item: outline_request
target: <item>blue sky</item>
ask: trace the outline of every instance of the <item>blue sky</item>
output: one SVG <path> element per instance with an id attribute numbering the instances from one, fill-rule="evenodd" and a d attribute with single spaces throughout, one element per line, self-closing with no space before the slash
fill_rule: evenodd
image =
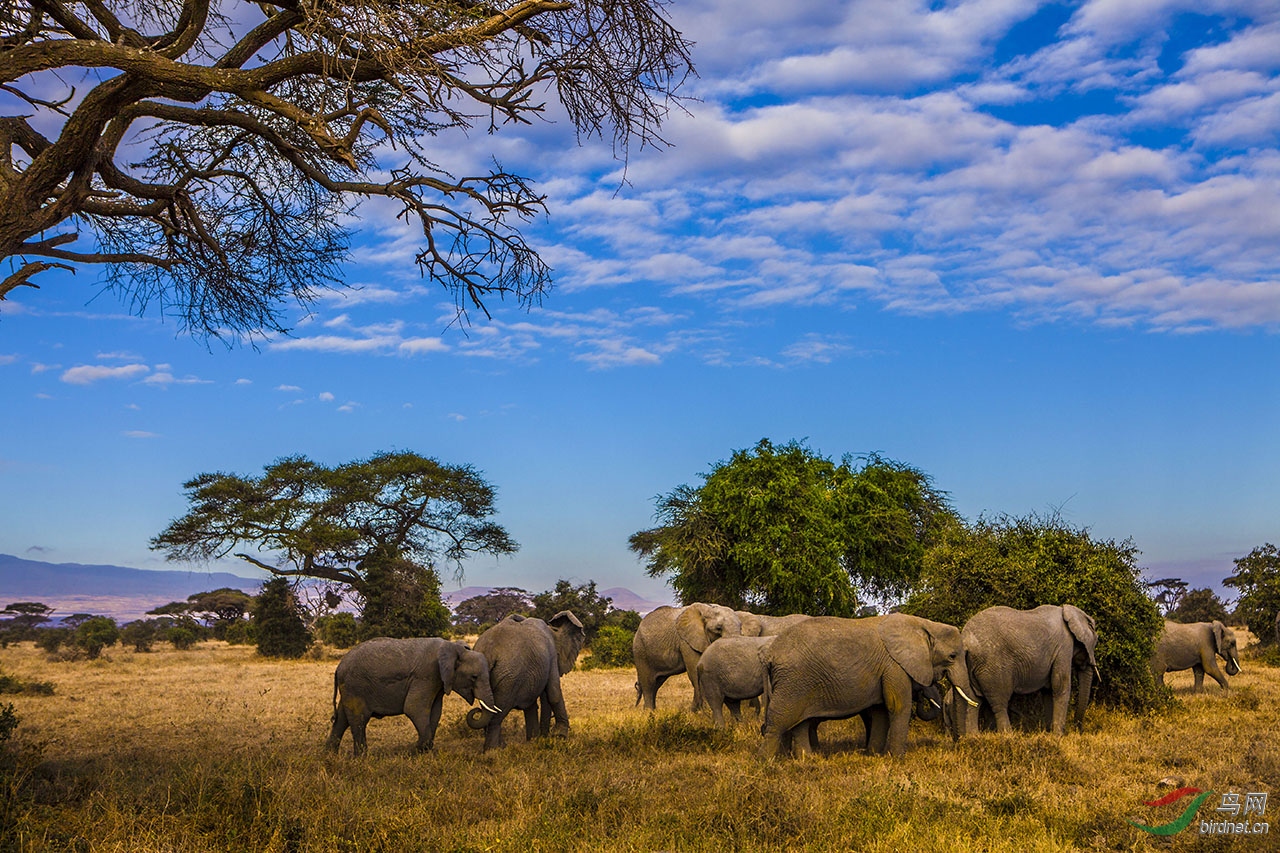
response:
<path id="1" fill-rule="evenodd" d="M 1150 574 L 1216 586 L 1238 556 L 1276 537 L 1280 406 L 1280 8 L 1272 2 L 1122 0 L 1061 4 L 991 0 L 957 3 L 676 0 L 669 13 L 695 46 L 694 102 L 665 126 L 671 149 L 633 152 L 624 174 L 607 145 L 578 144 L 565 121 L 439 140 L 440 161 L 461 173 L 491 161 L 539 180 L 551 212 L 525 232 L 555 269 L 556 287 L 539 309 L 500 306 L 492 321 L 451 329 L 452 303 L 415 272 L 415 237 L 382 205 L 362 207 L 348 280 L 358 288 L 295 314 L 292 336 L 229 349 L 185 339 L 172 319 L 133 316 L 93 275 L 49 276 L 0 305 L 0 551 L 36 559 L 166 567 L 146 542 L 186 508 L 179 484 L 200 471 L 256 472 L 275 457 L 300 452 L 330 464 L 398 448 L 478 467 L 499 489 L 500 520 L 523 547 L 514 557 L 469 562 L 464 583 L 549 588 L 560 576 L 664 596 L 626 547 L 627 535 L 652 524 L 653 498 L 759 440 L 803 439 L 829 457 L 875 451 L 926 470 L 964 516 L 1059 511 L 1100 538 L 1133 539 Z"/>

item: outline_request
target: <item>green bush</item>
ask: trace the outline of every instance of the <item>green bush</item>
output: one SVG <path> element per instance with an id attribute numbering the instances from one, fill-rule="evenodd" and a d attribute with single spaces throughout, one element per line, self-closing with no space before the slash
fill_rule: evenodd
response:
<path id="1" fill-rule="evenodd" d="M 902 609 L 920 616 L 960 627 L 976 612 L 997 604 L 1027 610 L 1043 604 L 1074 604 L 1094 618 L 1099 639 L 1096 655 L 1101 678 L 1096 687 L 1096 699 L 1109 705 L 1136 710 L 1145 710 L 1166 701 L 1155 685 L 1148 663 L 1163 620 L 1154 602 L 1147 596 L 1136 562 L 1137 551 L 1131 542 L 1094 541 L 1086 529 L 1074 529 L 1057 517 L 1042 518 L 1034 515 L 1024 518 L 981 519 L 973 526 L 952 528 L 926 555 L 922 581 Z"/>
<path id="2" fill-rule="evenodd" d="M 20 718 L 16 715 L 14 706 L 10 703 L 0 706 L 0 744 L 7 742 L 11 737 L 19 722 Z"/>
<path id="3" fill-rule="evenodd" d="M 232 645 L 256 645 L 256 631 L 254 625 L 251 621 L 240 619 L 226 625 L 223 637 L 224 641 Z"/>
<path id="4" fill-rule="evenodd" d="M 336 648 L 350 648 L 360 641 L 360 627 L 356 621 L 354 615 L 348 612 L 338 612 L 318 618 L 315 623 L 315 631 L 321 642 Z"/>
<path id="5" fill-rule="evenodd" d="M 141 619 L 127 623 L 120 629 L 120 642 L 126 646 L 132 646 L 136 652 L 150 652 L 157 637 L 157 627 L 154 620 Z"/>
<path id="6" fill-rule="evenodd" d="M 192 626 L 184 624 L 177 624 L 170 627 L 165 633 L 165 639 L 172 643 L 176 650 L 189 650 L 195 645 L 199 638 L 197 630 Z"/>
<path id="7" fill-rule="evenodd" d="M 42 681 L 31 681 L 14 676 L 0 673 L 0 694 L 54 695 L 54 686 L 52 682 Z"/>
<path id="8" fill-rule="evenodd" d="M 105 616 L 93 616 L 79 623 L 70 642 L 84 652 L 89 659 L 97 659 L 104 648 L 114 645 L 119 640 L 120 632 L 114 620 Z"/>
<path id="9" fill-rule="evenodd" d="M 301 658 L 311 643 L 311 636 L 299 612 L 300 608 L 286 578 L 277 577 L 265 582 L 254 604 L 253 615 L 256 629 L 258 653 L 264 657 Z"/>
<path id="10" fill-rule="evenodd" d="M 47 628 L 36 631 L 35 646 L 51 654 L 56 654 L 64 644 L 68 643 L 73 635 L 71 629 L 65 628 Z"/>
<path id="11" fill-rule="evenodd" d="M 590 645 L 591 655 L 584 662 L 584 669 L 612 667 L 624 667 L 633 665 L 632 645 L 635 633 L 619 626 L 603 625 Z"/>

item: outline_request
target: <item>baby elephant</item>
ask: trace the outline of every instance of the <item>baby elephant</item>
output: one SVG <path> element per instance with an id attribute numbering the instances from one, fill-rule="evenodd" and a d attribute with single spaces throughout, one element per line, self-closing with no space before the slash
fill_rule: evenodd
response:
<path id="1" fill-rule="evenodd" d="M 708 646 L 696 665 L 697 675 L 702 695 L 711 708 L 715 726 L 724 726 L 723 708 L 727 704 L 734 719 L 741 720 L 740 701 L 755 699 L 765 693 L 764 665 L 761 659 L 761 651 L 769 647 L 777 637 L 771 636 L 733 636 L 717 639 Z"/>
<path id="2" fill-rule="evenodd" d="M 1206 672 L 1217 681 L 1224 690 L 1228 688 L 1227 678 L 1217 664 L 1216 657 L 1221 656 L 1226 663 L 1226 674 L 1235 675 L 1240 671 L 1237 655 L 1237 642 L 1234 633 L 1220 621 L 1184 624 L 1166 621 L 1162 632 L 1157 640 L 1151 663 L 1153 674 L 1158 684 L 1164 685 L 1164 672 L 1192 669 L 1194 674 L 1194 693 L 1203 692 L 1203 680 Z"/>
<path id="3" fill-rule="evenodd" d="M 488 711 L 496 713 L 489 681 L 489 666 L 484 656 L 462 644 L 438 638 L 418 638 L 402 639 L 377 638 L 360 643 L 345 654 L 335 670 L 333 725 L 325 748 L 336 753 L 344 733 L 350 726 L 356 757 L 367 753 L 366 728 L 369 719 L 404 714 L 410 718 L 418 733 L 417 750 L 431 750 L 440 718 L 443 696 L 452 690 L 470 704 L 477 700 Z"/>

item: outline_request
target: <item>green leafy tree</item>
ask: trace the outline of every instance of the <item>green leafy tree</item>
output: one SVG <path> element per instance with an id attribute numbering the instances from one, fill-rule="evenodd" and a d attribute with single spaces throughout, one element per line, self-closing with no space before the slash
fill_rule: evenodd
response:
<path id="1" fill-rule="evenodd" d="M 545 200 L 527 179 L 494 165 L 459 177 L 438 166 L 440 148 L 464 147 L 473 163 L 487 161 L 485 134 L 547 116 L 547 94 L 580 135 L 610 135 L 623 157 L 630 145 L 661 146 L 660 127 L 690 67 L 687 43 L 671 25 L 660 0 L 364 0 L 357 2 L 210 0 L 8 0 L 0 6 L 0 82 L 6 97 L 0 177 L 0 254 L 13 271 L 0 281 L 0 298 L 53 267 L 96 270 L 141 313 L 149 307 L 178 317 L 186 329 L 212 336 L 278 330 L 281 303 L 308 303 L 340 281 L 356 205 L 369 198 L 391 205 L 422 232 L 416 262 L 422 274 L 454 295 L 458 311 L 485 310 L 485 299 L 537 300 L 550 285 L 550 269 L 518 230 L 521 223 L 546 211 Z"/>
<path id="2" fill-rule="evenodd" d="M 567 580 L 559 579 L 552 590 L 548 590 L 533 596 L 533 616 L 547 621 L 560 611 L 569 610 L 582 622 L 586 645 L 591 646 L 611 607 L 612 600 L 597 593 L 595 580 L 576 586 Z"/>
<path id="3" fill-rule="evenodd" d="M 499 587 L 482 594 L 463 600 L 454 608 L 452 621 L 455 628 L 462 633 L 479 633 L 511 614 L 531 615 L 533 611 L 532 598 L 526 590 L 515 587 Z"/>
<path id="4" fill-rule="evenodd" d="M 353 614 L 344 611 L 325 615 L 320 617 L 316 620 L 314 629 L 318 638 L 327 645 L 337 648 L 349 648 L 357 644 L 360 640 L 360 627 Z"/>
<path id="5" fill-rule="evenodd" d="M 684 484 L 657 499 L 658 527 L 632 534 L 629 546 L 646 560 L 649 575 L 667 578 L 682 602 L 707 601 L 769 614 L 803 612 L 815 615 L 853 615 L 861 597 L 891 598 L 904 595 L 917 579 L 927 547 L 957 520 L 943 493 L 934 488 L 928 476 L 912 467 L 871 455 L 856 462 L 847 456 L 838 464 L 795 441 L 779 447 L 763 439 L 753 449 L 735 451 L 729 461 L 715 464 L 698 489 Z"/>
<path id="6" fill-rule="evenodd" d="M 601 625 L 590 647 L 591 654 L 584 662 L 584 669 L 629 667 L 634 665 L 633 650 L 634 631 L 617 625 Z"/>
<path id="7" fill-rule="evenodd" d="M 1152 598 L 1163 613 L 1167 615 L 1176 610 L 1187 590 L 1188 583 L 1178 578 L 1166 578 L 1149 582 L 1148 586 Z"/>
<path id="8" fill-rule="evenodd" d="M 155 620 L 142 619 L 129 622 L 122 626 L 120 632 L 120 642 L 124 645 L 133 647 L 135 651 L 142 653 L 151 652 L 157 637 L 158 630 Z"/>
<path id="9" fill-rule="evenodd" d="M 0 611 L 0 646 L 7 646 L 9 642 L 15 642 L 35 639 L 38 626 L 50 620 L 54 608 L 39 602 L 13 602 Z"/>
<path id="10" fill-rule="evenodd" d="M 433 569 L 396 555 L 389 549 L 371 554 L 362 565 L 365 579 L 361 613 L 361 633 L 364 638 L 380 636 L 401 638 L 443 636 L 450 627 L 450 612 L 441 599 L 440 579 Z"/>
<path id="11" fill-rule="evenodd" d="M 1279 642 L 1277 623 L 1280 612 L 1280 554 L 1275 545 L 1268 543 L 1252 550 L 1248 555 L 1234 560 L 1235 572 L 1222 583 L 1240 591 L 1235 612 L 1236 621 L 1242 621 L 1262 643 Z"/>
<path id="12" fill-rule="evenodd" d="M 611 608 L 604 618 L 602 628 L 608 626 L 618 627 L 633 633 L 637 630 L 642 619 L 641 613 L 633 610 Z"/>
<path id="13" fill-rule="evenodd" d="M 169 560 L 208 560 L 232 554 L 280 578 L 313 578 L 347 587 L 375 611 L 361 614 L 368 627 L 392 631 L 396 620 L 417 624 L 425 617 L 432 625 L 444 606 L 439 597 L 438 559 L 454 566 L 454 578 L 462 578 L 462 561 L 473 554 L 509 554 L 519 547 L 491 517 L 496 511 L 494 488 L 472 467 L 448 465 L 410 452 L 387 453 L 329 468 L 297 455 L 268 464 L 259 478 L 218 473 L 200 475 L 184 484 L 192 509 L 151 541 Z M 423 582 L 422 595 L 434 595 L 434 601 L 422 603 L 402 585 L 415 578 Z M 391 610 L 403 612 L 389 623 Z M 424 611 L 415 617 L 404 608 Z M 250 546 L 255 552 L 235 551 Z M 378 589 L 384 581 L 393 587 Z"/>
<path id="14" fill-rule="evenodd" d="M 93 614 L 85 613 L 74 613 L 62 619 L 62 624 L 74 630 L 87 621 L 95 617 Z"/>
<path id="15" fill-rule="evenodd" d="M 184 651 L 193 648 L 200 638 L 199 633 L 193 623 L 176 623 L 163 630 L 163 638 L 171 643 L 177 650 Z"/>
<path id="16" fill-rule="evenodd" d="M 83 651 L 89 659 L 98 659 L 103 649 L 113 645 L 120 639 L 120 631 L 114 620 L 105 616 L 90 616 L 75 627 L 71 641 L 73 645 Z"/>
<path id="17" fill-rule="evenodd" d="M 1099 639 L 1096 656 L 1101 676 L 1095 696 L 1109 704 L 1142 710 L 1160 702 L 1148 663 L 1163 621 L 1156 605 L 1146 593 L 1136 562 L 1138 552 L 1131 542 L 1095 541 L 1086 529 L 1073 528 L 1056 516 L 1046 518 L 1034 515 L 1022 518 L 981 519 L 971 526 L 954 526 L 927 554 L 920 582 L 902 609 L 927 618 L 962 627 L 973 614 L 990 606 L 1002 605 L 1029 610 L 1043 604 L 1074 604 L 1094 618 Z"/>
<path id="18" fill-rule="evenodd" d="M 1186 623 L 1221 621 L 1225 623 L 1229 618 L 1225 604 L 1219 596 L 1209 588 L 1191 589 L 1182 596 L 1177 606 L 1166 614 L 1166 618 L 1172 621 Z"/>
<path id="19" fill-rule="evenodd" d="M 260 593 L 256 598 L 252 612 L 256 630 L 258 652 L 261 656 L 284 658 L 299 658 L 305 653 L 312 640 L 286 578 L 276 577 L 265 582 Z"/>
<path id="20" fill-rule="evenodd" d="M 232 588 L 223 588 L 194 594 L 187 598 L 187 611 L 205 622 L 212 629 L 214 638 L 223 639 L 229 626 L 244 619 L 252 605 L 253 597 L 241 590 Z"/>
<path id="21" fill-rule="evenodd" d="M 70 628 L 57 627 L 41 629 L 36 633 L 35 642 L 36 647 L 41 649 L 52 655 L 56 654 L 61 650 L 62 646 L 71 640 L 73 632 Z"/>

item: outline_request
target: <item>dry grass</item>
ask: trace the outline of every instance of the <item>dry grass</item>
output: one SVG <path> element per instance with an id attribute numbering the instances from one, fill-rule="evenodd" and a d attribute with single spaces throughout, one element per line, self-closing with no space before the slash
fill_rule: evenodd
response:
<path id="1" fill-rule="evenodd" d="M 932 726 L 914 723 L 909 754 L 897 761 L 860 755 L 858 721 L 824 725 L 824 756 L 810 760 L 767 763 L 757 760 L 754 716 L 728 733 L 712 729 L 709 716 L 679 711 L 691 698 L 688 681 L 675 677 L 662 689 L 654 716 L 634 708 L 633 671 L 576 671 L 563 680 L 574 729 L 569 739 L 520 744 L 522 721 L 508 720 L 510 748 L 481 755 L 481 734 L 463 726 L 464 702 L 447 696 L 435 754 L 416 755 L 412 725 L 403 717 L 372 722 L 367 760 L 351 759 L 349 735 L 338 758 L 326 756 L 334 660 L 275 662 L 258 659 L 250 649 L 210 642 L 190 652 L 109 650 L 105 660 L 51 663 L 28 643 L 0 650 L 0 672 L 55 683 L 54 696 L 8 695 L 21 719 L 0 784 L 0 850 L 175 851 L 797 850 L 918 851 L 1189 850 L 1211 845 L 1190 829 L 1167 840 L 1146 835 L 1126 823 L 1129 818 L 1154 823 L 1175 818 L 1178 808 L 1149 809 L 1139 804 L 1163 793 L 1156 782 L 1171 775 L 1203 789 L 1272 792 L 1267 818 L 1280 812 L 1280 672 L 1250 663 L 1225 696 L 1212 683 L 1203 696 L 1190 695 L 1190 672 L 1169 675 L 1180 701 L 1169 711 L 1141 718 L 1094 709 L 1083 734 L 982 736 L 954 745 Z M 1214 838 L 1211 850 L 1277 850 L 1280 834 L 1265 838 Z"/>

